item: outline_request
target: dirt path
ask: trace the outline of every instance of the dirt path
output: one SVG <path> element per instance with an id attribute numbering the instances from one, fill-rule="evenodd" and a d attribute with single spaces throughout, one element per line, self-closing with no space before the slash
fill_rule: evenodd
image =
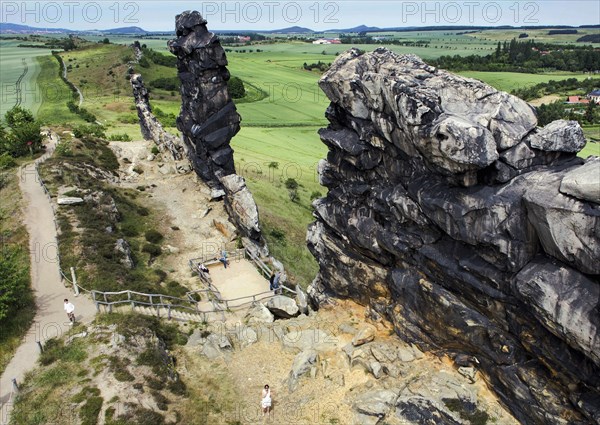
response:
<path id="1" fill-rule="evenodd" d="M 70 328 L 63 306 L 63 300 L 68 297 L 75 306 L 76 320 L 89 323 L 96 311 L 92 301 L 85 296 L 75 297 L 71 289 L 65 287 L 61 281 L 59 265 L 56 259 L 57 252 L 56 233 L 52 206 L 37 178 L 34 164 L 30 164 L 19 170 L 19 183 L 27 208 L 23 211 L 24 219 L 30 237 L 29 244 L 31 260 L 31 280 L 36 302 L 37 309 L 33 324 L 0 379 L 0 424 L 7 424 L 12 407 L 13 387 L 12 380 L 21 383 L 26 372 L 34 368 L 39 355 L 38 341 L 43 343 L 50 338 L 67 333 Z M 57 143 L 54 138 L 47 147 L 51 153 Z M 46 155 L 35 162 L 39 163 L 45 159 Z"/>

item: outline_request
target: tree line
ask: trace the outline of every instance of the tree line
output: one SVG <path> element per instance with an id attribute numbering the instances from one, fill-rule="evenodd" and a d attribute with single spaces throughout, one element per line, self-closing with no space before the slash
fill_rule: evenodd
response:
<path id="1" fill-rule="evenodd" d="M 600 50 L 595 49 L 591 46 L 563 46 L 537 42 L 533 40 L 520 42 L 513 38 L 510 42 L 499 42 L 495 52 L 485 56 L 474 55 L 462 56 L 456 55 L 452 56 L 446 55 L 430 62 L 438 67 L 455 71 L 493 71 L 535 73 L 550 69 L 555 70 L 575 72 L 589 72 L 600 70 Z"/>

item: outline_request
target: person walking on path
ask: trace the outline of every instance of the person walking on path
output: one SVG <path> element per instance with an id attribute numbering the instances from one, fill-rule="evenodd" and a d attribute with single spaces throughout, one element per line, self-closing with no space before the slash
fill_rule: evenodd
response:
<path id="1" fill-rule="evenodd" d="M 261 406 L 263 413 L 263 417 L 266 415 L 270 416 L 271 412 L 271 407 L 272 403 L 271 392 L 269 385 L 265 385 L 262 391 Z"/>
<path id="2" fill-rule="evenodd" d="M 219 259 L 219 261 L 223 263 L 223 264 L 226 269 L 229 264 L 227 257 L 227 252 L 223 250 Z"/>
<path id="3" fill-rule="evenodd" d="M 64 299 L 64 309 L 70 321 L 70 325 L 73 325 L 75 322 L 75 315 L 74 313 L 75 307 L 68 299 Z"/>

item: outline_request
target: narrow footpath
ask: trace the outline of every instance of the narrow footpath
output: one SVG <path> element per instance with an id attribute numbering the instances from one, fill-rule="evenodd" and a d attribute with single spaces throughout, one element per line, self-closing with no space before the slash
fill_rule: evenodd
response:
<path id="1" fill-rule="evenodd" d="M 34 162 L 18 170 L 20 187 L 26 206 L 22 217 L 29 233 L 29 242 L 31 262 L 31 282 L 35 297 L 37 309 L 33 324 L 0 379 L 0 424 L 8 424 L 16 389 L 13 380 L 18 384 L 22 383 L 25 373 L 33 369 L 40 354 L 38 341 L 44 344 L 48 339 L 67 333 L 71 327 L 63 308 L 63 299 L 68 298 L 75 306 L 76 320 L 84 323 L 92 320 L 96 311 L 94 304 L 85 294 L 75 297 L 71 288 L 66 288 L 60 279 L 60 267 L 57 258 L 57 236 L 52 205 L 43 188 L 36 172 Z M 53 152 L 57 142 L 57 138 L 54 134 L 47 146 L 47 153 L 35 162 L 40 164 Z"/>

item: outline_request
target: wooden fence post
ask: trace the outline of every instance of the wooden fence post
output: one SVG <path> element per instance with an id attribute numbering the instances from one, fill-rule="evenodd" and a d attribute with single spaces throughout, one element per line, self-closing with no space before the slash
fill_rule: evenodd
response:
<path id="1" fill-rule="evenodd" d="M 77 280 L 74 267 L 70 267 L 70 270 L 72 278 L 73 285 L 75 296 L 78 296 L 79 294 L 79 289 L 77 284 Z"/>

